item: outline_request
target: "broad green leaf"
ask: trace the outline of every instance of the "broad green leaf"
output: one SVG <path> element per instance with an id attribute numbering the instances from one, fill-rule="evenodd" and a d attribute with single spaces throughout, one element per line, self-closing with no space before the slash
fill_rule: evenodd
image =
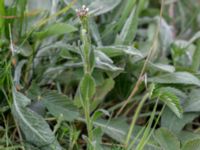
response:
<path id="1" fill-rule="evenodd" d="M 128 54 L 126 55 L 135 56 L 143 57 L 142 53 L 137 49 L 133 47 L 129 46 L 117 45 L 119 46 L 111 46 L 97 47 L 97 50 L 99 50 L 103 52 L 108 56 L 111 57 L 122 56 Z"/>
<path id="2" fill-rule="evenodd" d="M 102 69 L 102 70 L 113 71 L 122 71 L 123 69 L 114 65 L 112 60 L 105 54 L 103 52 L 99 51 L 96 50 L 95 53 L 95 59 L 96 67 Z"/>
<path id="3" fill-rule="evenodd" d="M 161 129 L 157 129 L 155 133 L 155 138 L 156 140 L 160 145 L 163 150 L 180 150 L 180 142 L 176 136 L 171 132 L 168 129 L 164 128 L 159 128 Z"/>
<path id="4" fill-rule="evenodd" d="M 25 107 L 29 104 L 30 104 L 31 100 L 29 99 L 21 93 L 17 92 L 16 89 L 13 89 L 13 98 L 12 113 L 19 126 L 23 133 L 26 141 L 30 142 L 36 146 L 41 148 L 41 150 L 61 150 L 61 148 L 56 139 L 48 124 L 46 122 L 42 117 L 28 108 Z"/>
<path id="5" fill-rule="evenodd" d="M 88 74 L 85 74 L 82 80 L 81 79 L 80 87 L 80 91 L 81 97 L 83 101 L 87 101 L 90 100 L 95 93 L 95 82 L 92 76 Z"/>
<path id="6" fill-rule="evenodd" d="M 199 150 L 200 148 L 200 139 L 193 139 L 195 140 L 191 140 L 187 142 L 183 145 L 182 150 Z"/>
<path id="7" fill-rule="evenodd" d="M 124 144 L 126 136 L 128 132 L 129 126 L 123 118 L 116 118 L 118 119 L 106 120 L 100 119 L 92 123 L 96 126 L 102 128 L 102 132 L 104 133 L 113 139 L 123 144 Z M 148 149 L 157 150 L 159 149 L 159 146 L 154 143 L 150 141 L 149 140 L 147 144 L 146 142 L 146 146 Z M 141 129 L 142 131 L 142 127 L 138 126 L 135 126 L 133 133 L 131 138 L 134 139 L 134 137 L 138 134 Z M 137 144 L 140 140 L 141 139 L 137 139 Z"/>
<path id="8" fill-rule="evenodd" d="M 89 12 L 92 16 L 96 16 L 107 13 L 107 12 L 111 11 L 117 6 L 120 4 L 121 0 L 78 0 L 73 7 L 75 9 L 79 9 L 83 6 L 81 5 L 85 5 L 89 8 Z M 65 3 L 68 4 L 72 1 L 70 0 L 64 0 Z"/>
<path id="9" fill-rule="evenodd" d="M 44 30 L 44 31 L 37 32 L 36 31 L 35 36 L 40 39 L 46 38 L 53 35 L 60 35 L 73 32 L 77 31 L 77 29 L 73 26 L 69 24 L 61 23 L 57 23 L 55 24 L 51 24 L 53 25 L 47 26 Z"/>
<path id="10" fill-rule="evenodd" d="M 95 126 L 101 127 L 103 132 L 105 133 L 112 138 L 119 142 L 123 143 L 125 140 L 126 136 L 128 132 L 129 127 L 128 125 L 124 119 L 121 118 L 119 119 L 112 120 L 108 121 L 110 120 L 107 121 L 102 119 L 96 120 L 98 121 L 93 122 Z"/>
<path id="11" fill-rule="evenodd" d="M 148 81 L 156 83 L 165 84 L 182 84 L 195 85 L 200 86 L 200 80 L 196 77 L 190 73 L 186 72 L 174 72 L 176 73 L 172 73 L 164 74 L 159 76 L 153 77 L 148 79 Z"/>
<path id="12" fill-rule="evenodd" d="M 194 133 L 190 131 L 182 131 L 178 133 L 177 136 L 180 140 L 182 145 L 183 145 L 187 142 L 191 140 L 198 139 L 200 139 L 200 135 L 198 133 Z"/>
<path id="13" fill-rule="evenodd" d="M 121 1 L 122 0 L 94 0 L 94 2 L 93 0 L 89 6 L 88 6 L 92 15 L 97 16 L 108 12 L 112 10 L 117 6 L 118 6 Z"/>
<path id="14" fill-rule="evenodd" d="M 200 112 L 200 89 L 193 89 L 190 93 L 188 97 L 188 98 L 184 104 L 184 111 L 187 112 Z"/>
<path id="15" fill-rule="evenodd" d="M 183 113 L 183 117 L 181 119 L 176 116 L 170 109 L 165 109 L 164 113 L 162 115 L 161 122 L 161 126 L 166 128 L 170 130 L 170 131 L 174 133 L 178 133 L 183 129 L 186 124 L 194 120 L 198 115 L 199 114 L 193 113 Z"/>
<path id="16" fill-rule="evenodd" d="M 156 64 L 152 63 L 149 62 L 149 66 L 153 68 L 154 68 L 159 71 L 163 71 L 171 73 L 175 72 L 175 67 L 171 65 L 169 65 L 157 63 Z"/>
<path id="17" fill-rule="evenodd" d="M 60 94 L 55 91 L 49 91 L 42 95 L 42 101 L 43 103 L 51 114 L 58 118 L 61 115 L 63 115 L 63 119 L 68 121 L 72 121 L 78 117 L 79 117 L 79 113 L 77 109 L 73 104 L 71 100 L 66 96 L 62 94 Z"/>

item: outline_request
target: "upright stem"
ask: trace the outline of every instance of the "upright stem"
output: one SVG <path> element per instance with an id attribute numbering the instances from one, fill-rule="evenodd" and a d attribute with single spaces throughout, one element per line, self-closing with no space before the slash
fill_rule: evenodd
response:
<path id="1" fill-rule="evenodd" d="M 83 44 L 81 51 L 83 63 L 84 63 L 84 76 L 89 76 L 92 80 L 92 76 L 91 75 L 93 71 L 94 61 L 94 54 L 91 46 L 90 37 L 88 33 L 89 29 L 88 24 L 88 7 L 87 9 L 84 5 L 82 8 L 83 9 L 77 10 L 77 14 L 80 19 L 82 24 L 81 35 L 82 40 Z M 93 136 L 92 132 L 93 126 L 92 120 L 90 114 L 90 103 L 91 97 L 88 95 L 90 94 L 86 92 L 88 94 L 86 97 L 82 97 L 84 113 L 86 121 L 88 135 L 88 139 L 89 141 L 87 145 L 87 149 L 89 150 L 93 150 L 92 144 L 91 143 L 93 140 Z M 90 81 L 86 81 L 89 83 L 86 83 L 88 87 L 85 88 L 90 88 Z"/>

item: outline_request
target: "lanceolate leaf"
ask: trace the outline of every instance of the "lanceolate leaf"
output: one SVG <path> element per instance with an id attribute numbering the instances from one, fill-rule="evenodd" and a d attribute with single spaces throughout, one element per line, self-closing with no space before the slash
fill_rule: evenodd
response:
<path id="1" fill-rule="evenodd" d="M 103 52 L 110 57 L 122 56 L 125 55 L 136 56 L 143 57 L 142 53 L 137 49 L 133 47 L 129 46 L 115 45 L 117 46 L 108 46 L 98 47 L 97 50 L 99 50 Z"/>
<path id="2" fill-rule="evenodd" d="M 78 117 L 79 117 L 79 113 L 77 109 L 73 104 L 71 100 L 66 96 L 62 94 L 60 94 L 55 91 L 52 92 L 48 91 L 50 92 L 46 92 L 45 95 L 42 96 L 42 101 L 47 108 L 51 114 L 58 118 L 61 115 L 63 115 L 63 119 L 68 121 L 72 121 Z"/>
<path id="3" fill-rule="evenodd" d="M 150 83 L 151 82 L 165 84 L 182 84 L 195 85 L 200 86 L 200 80 L 196 77 L 190 73 L 186 72 L 177 72 L 175 73 L 171 73 L 162 75 L 155 77 L 149 78 Z"/>
<path id="4" fill-rule="evenodd" d="M 13 98 L 12 113 L 20 128 L 21 129 L 26 141 L 30 142 L 31 143 L 35 146 L 36 146 L 42 150 L 61 150 L 61 148 L 56 139 L 54 135 L 49 126 L 42 117 L 28 108 L 26 106 L 32 101 L 29 99 L 21 93 L 17 92 L 16 89 L 13 89 Z"/>
<path id="5" fill-rule="evenodd" d="M 93 2 L 88 6 L 91 11 L 92 15 L 96 15 L 95 16 L 103 14 L 112 10 L 122 1 L 120 0 L 93 0 L 95 1 L 91 1 Z"/>
<path id="6" fill-rule="evenodd" d="M 80 89 L 81 97 L 83 101 L 86 101 L 91 99 L 95 92 L 95 82 L 91 75 L 87 74 L 85 75 L 84 76 L 80 84 Z"/>
<path id="7" fill-rule="evenodd" d="M 35 33 L 35 35 L 36 37 L 41 39 L 54 35 L 59 35 L 69 33 L 76 31 L 78 30 L 73 26 L 69 24 L 61 23 L 57 23 L 52 25 L 51 25 L 45 28 L 45 30 L 40 32 Z"/>

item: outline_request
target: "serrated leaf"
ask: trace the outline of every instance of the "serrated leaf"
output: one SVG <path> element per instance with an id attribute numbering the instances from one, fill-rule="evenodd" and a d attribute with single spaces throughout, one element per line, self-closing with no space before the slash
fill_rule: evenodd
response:
<path id="1" fill-rule="evenodd" d="M 72 102 L 68 97 L 62 94 L 60 94 L 55 91 L 48 91 L 47 93 L 46 91 L 44 95 L 42 95 L 42 101 L 43 103 L 51 114 L 58 118 L 61 114 L 63 115 L 63 119 L 68 121 L 72 121 L 78 117 L 80 115 L 77 109 Z"/>
<path id="2" fill-rule="evenodd" d="M 180 101 L 178 97 L 174 94 L 173 93 L 168 91 L 164 88 L 159 88 L 155 90 L 154 93 L 153 98 L 154 96 L 157 97 L 165 103 L 180 119 L 182 117 L 183 109 L 182 111 L 182 106 L 180 105 Z"/>
<path id="3" fill-rule="evenodd" d="M 195 85 L 200 86 L 200 80 L 196 77 L 190 73 L 186 72 L 177 72 L 173 73 L 170 73 L 162 75 L 155 77 L 149 78 L 149 80 L 148 81 L 156 83 L 167 84 L 182 84 Z"/>
<path id="4" fill-rule="evenodd" d="M 46 122 L 42 117 L 28 108 L 25 107 L 32 101 L 22 94 L 16 91 L 16 89 L 13 89 L 13 98 L 12 113 L 19 126 L 23 133 L 25 137 L 25 140 L 28 141 L 36 146 L 42 150 L 61 150 L 61 148 L 56 139 L 48 124 Z"/>
<path id="5" fill-rule="evenodd" d="M 157 130 L 156 130 L 155 134 L 155 138 L 162 148 L 164 150 L 180 150 L 180 142 L 176 136 L 171 132 L 167 129 L 165 128 L 161 128 Z"/>

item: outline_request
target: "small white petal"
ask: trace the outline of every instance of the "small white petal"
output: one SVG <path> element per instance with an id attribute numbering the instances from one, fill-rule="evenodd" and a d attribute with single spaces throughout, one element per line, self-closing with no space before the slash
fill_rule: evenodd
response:
<path id="1" fill-rule="evenodd" d="M 89 8 L 86 8 L 87 13 L 89 10 Z"/>
<path id="2" fill-rule="evenodd" d="M 82 9 L 85 9 L 87 7 L 84 5 L 82 5 Z"/>

